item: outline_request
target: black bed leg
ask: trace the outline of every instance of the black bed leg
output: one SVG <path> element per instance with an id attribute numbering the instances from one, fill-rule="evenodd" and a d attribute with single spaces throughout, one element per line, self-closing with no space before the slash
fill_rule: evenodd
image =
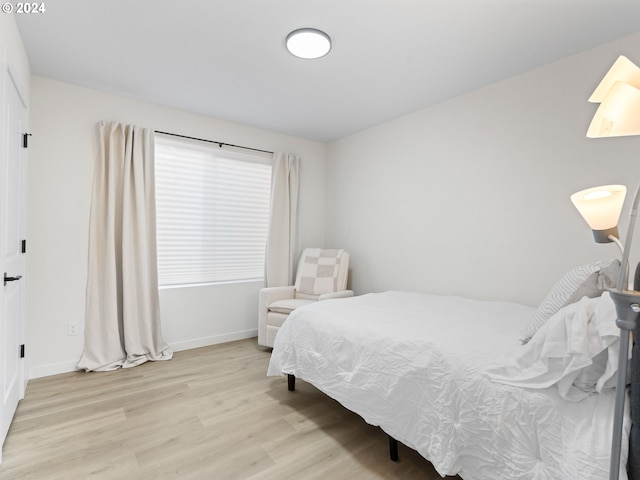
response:
<path id="1" fill-rule="evenodd" d="M 398 441 L 389 435 L 388 437 L 389 439 L 389 447 L 390 457 L 391 461 L 395 462 L 399 462 L 398 447 Z"/>
<path id="2" fill-rule="evenodd" d="M 289 374 L 287 375 L 288 385 L 288 391 L 294 391 L 295 389 L 295 376 L 291 374 Z"/>

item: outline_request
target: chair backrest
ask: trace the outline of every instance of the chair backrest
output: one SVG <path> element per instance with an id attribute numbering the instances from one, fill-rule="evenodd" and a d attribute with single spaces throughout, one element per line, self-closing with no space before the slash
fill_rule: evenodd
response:
<path id="1" fill-rule="evenodd" d="M 342 249 L 332 249 L 306 248 L 302 253 L 298 265 L 295 286 L 297 298 L 316 298 L 322 294 L 335 292 L 345 290 L 347 286 L 349 262 L 349 253 Z"/>

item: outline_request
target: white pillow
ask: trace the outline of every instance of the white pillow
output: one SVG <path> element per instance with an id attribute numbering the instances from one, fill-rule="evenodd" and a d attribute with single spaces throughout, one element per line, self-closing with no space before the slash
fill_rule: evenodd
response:
<path id="1" fill-rule="evenodd" d="M 603 350 L 592 358 L 592 364 L 582 368 L 573 382 L 573 386 L 586 393 L 593 393 L 597 392 L 597 387 L 598 381 L 602 378 L 605 373 L 609 358 L 609 354 L 608 350 Z"/>
<path id="2" fill-rule="evenodd" d="M 604 292 L 616 286 L 620 267 L 619 259 L 600 261 L 574 268 L 565 274 L 553 287 L 537 309 L 522 339 L 522 343 L 526 344 L 544 323 L 553 315 L 565 306 L 576 302 L 585 296 L 589 298 L 599 297 Z"/>
<path id="3" fill-rule="evenodd" d="M 583 298 L 576 303 L 572 303 L 561 309 L 546 322 L 532 338 L 528 344 L 517 349 L 512 359 L 504 364 L 487 370 L 487 374 L 496 382 L 526 388 L 542 389 L 555 386 L 562 398 L 571 401 L 579 401 L 591 394 L 601 392 L 605 389 L 613 387 L 616 381 L 620 331 L 615 323 L 616 315 L 615 306 L 608 292 L 597 298 Z"/>

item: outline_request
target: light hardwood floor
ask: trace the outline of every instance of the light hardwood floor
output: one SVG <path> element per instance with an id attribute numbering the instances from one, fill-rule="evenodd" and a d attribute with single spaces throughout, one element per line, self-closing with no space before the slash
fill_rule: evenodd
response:
<path id="1" fill-rule="evenodd" d="M 156 479 L 288 480 L 293 479 L 440 479 L 428 461 L 407 447 L 399 445 L 400 463 L 389 461 L 386 435 L 303 381 L 297 381 L 295 393 L 287 391 L 286 378 L 265 377 L 270 353 L 257 346 L 255 338 L 230 343 L 175 353 L 172 361 L 150 362 L 134 368 L 102 373 L 69 373 L 30 381 L 24 399 L 19 406 L 4 447 L 0 476 L 1 480 Z"/>

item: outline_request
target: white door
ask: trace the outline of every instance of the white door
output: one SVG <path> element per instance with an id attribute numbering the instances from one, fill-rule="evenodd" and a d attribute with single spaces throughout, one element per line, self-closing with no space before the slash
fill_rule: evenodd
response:
<path id="1" fill-rule="evenodd" d="M 3 277 L 0 287 L 0 395 L 0 463 L 2 459 L 1 449 L 19 401 L 24 395 L 24 360 L 20 346 L 24 344 L 25 326 L 25 282 L 24 275 L 25 267 L 24 240 L 26 209 L 26 149 L 23 144 L 27 123 L 27 110 L 8 68 L 4 62 L 0 84 L 0 96 L 2 108 L 1 123 L 2 127 L 0 149 L 0 273 Z"/>

